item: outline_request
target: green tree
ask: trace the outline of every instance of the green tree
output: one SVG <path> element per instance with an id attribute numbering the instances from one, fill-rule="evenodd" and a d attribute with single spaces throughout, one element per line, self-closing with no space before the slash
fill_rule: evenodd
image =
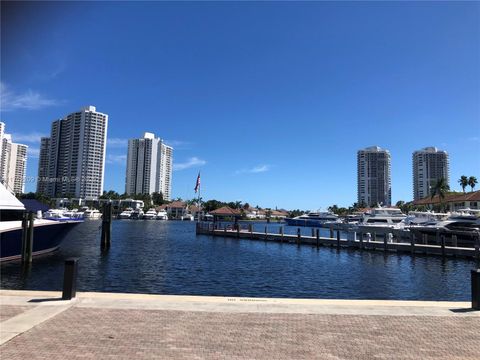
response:
<path id="1" fill-rule="evenodd" d="M 470 176 L 468 180 L 468 184 L 471 188 L 472 193 L 475 186 L 478 182 L 476 177 L 474 176 Z"/>
<path id="2" fill-rule="evenodd" d="M 154 205 L 163 205 L 165 202 L 162 192 L 153 192 L 151 196 Z"/>
<path id="3" fill-rule="evenodd" d="M 304 211 L 297 209 L 295 210 L 289 211 L 288 216 L 290 218 L 292 218 L 305 214 L 305 211 Z"/>
<path id="4" fill-rule="evenodd" d="M 462 175 L 458 182 L 462 188 L 463 192 L 464 193 L 465 193 L 465 189 L 469 184 L 469 180 L 466 175 Z"/>
<path id="5" fill-rule="evenodd" d="M 102 195 L 98 198 L 102 199 L 106 199 L 115 200 L 120 199 L 120 196 L 116 191 L 112 190 L 107 191 L 109 192 L 105 191 L 104 191 Z"/>
<path id="6" fill-rule="evenodd" d="M 337 204 L 333 205 L 329 207 L 328 206 L 328 211 L 329 211 L 335 214 L 338 214 L 339 210 L 338 206 L 336 205 Z"/>
<path id="7" fill-rule="evenodd" d="M 442 177 L 435 183 L 431 189 L 431 199 L 432 199 L 436 196 L 438 196 L 440 201 L 440 208 L 443 209 L 443 201 L 445 197 L 445 195 L 450 189 L 448 184 L 445 178 Z"/>
<path id="8" fill-rule="evenodd" d="M 204 211 L 209 212 L 217 209 L 225 205 L 224 203 L 216 200 L 209 200 L 203 203 L 203 207 Z"/>

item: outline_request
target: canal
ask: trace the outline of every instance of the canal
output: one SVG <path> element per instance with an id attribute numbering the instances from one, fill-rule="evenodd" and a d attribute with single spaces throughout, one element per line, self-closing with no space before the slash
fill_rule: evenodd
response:
<path id="1" fill-rule="evenodd" d="M 112 243 L 111 249 L 103 254 L 100 250 L 100 221 L 87 221 L 73 229 L 57 252 L 34 259 L 32 267 L 27 271 L 23 270 L 19 262 L 1 264 L 1 289 L 61 290 L 63 277 L 64 260 L 69 257 L 79 257 L 78 291 L 88 291 L 258 297 L 432 300 L 468 301 L 470 297 L 470 271 L 475 265 L 474 260 L 435 257 L 413 256 L 406 254 L 388 254 L 322 247 L 300 246 L 277 243 L 195 235 L 195 222 L 118 220 L 113 222 Z M 264 231 L 265 224 L 256 224 L 257 231 Z M 296 233 L 296 228 L 287 228 L 286 233 Z M 277 225 L 269 224 L 269 231 L 273 231 Z M 308 228 L 302 230 L 307 234 L 311 232 Z"/>

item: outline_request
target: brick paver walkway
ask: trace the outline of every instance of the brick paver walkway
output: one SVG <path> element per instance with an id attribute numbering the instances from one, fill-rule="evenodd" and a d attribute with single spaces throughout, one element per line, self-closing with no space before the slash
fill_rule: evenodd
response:
<path id="1" fill-rule="evenodd" d="M 90 308 L 72 307 L 67 310 L 9 341 L 0 347 L 0 358 L 5 359 L 64 359 L 68 358 L 95 359 L 113 358 L 118 359 L 291 359 L 467 359 L 480 359 L 480 317 L 430 316 L 409 316 L 294 314 L 208 312 Z"/>
<path id="2" fill-rule="evenodd" d="M 6 320 L 24 312 L 31 308 L 32 307 L 26 306 L 6 305 L 2 304 L 0 307 L 0 322 L 2 322 Z M 0 328 L 1 330 L 1 326 L 0 324 Z"/>

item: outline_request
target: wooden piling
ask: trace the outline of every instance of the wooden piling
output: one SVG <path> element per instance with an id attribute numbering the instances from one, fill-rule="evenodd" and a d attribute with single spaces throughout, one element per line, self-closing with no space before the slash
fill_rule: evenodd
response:
<path id="1" fill-rule="evenodd" d="M 101 250 L 107 250 L 109 249 L 111 245 L 112 215 L 112 204 L 110 203 L 105 203 L 103 206 L 102 222 L 101 243 Z"/>
<path id="2" fill-rule="evenodd" d="M 65 261 L 64 278 L 62 296 L 62 300 L 70 300 L 76 297 L 77 270 L 78 258 L 70 258 Z"/>
<path id="3" fill-rule="evenodd" d="M 311 236 L 314 237 L 315 237 L 315 229 L 313 228 L 311 228 Z"/>
<path id="4" fill-rule="evenodd" d="M 337 249 L 340 249 L 340 230 L 337 230 Z"/>
<path id="5" fill-rule="evenodd" d="M 28 213 L 24 212 L 22 220 L 22 246 L 21 259 L 22 263 L 25 263 L 27 258 L 27 249 L 28 229 Z"/>
<path id="6" fill-rule="evenodd" d="M 320 245 L 320 231 L 317 227 L 316 232 L 316 243 L 317 249 Z"/>
<path id="7" fill-rule="evenodd" d="M 390 235 L 390 233 L 386 234 L 385 233 L 384 240 L 384 249 L 385 253 L 387 251 L 387 247 L 388 235 Z"/>
<path id="8" fill-rule="evenodd" d="M 334 232 L 333 227 L 334 226 L 330 225 L 329 230 L 330 238 L 334 238 Z"/>
<path id="9" fill-rule="evenodd" d="M 31 265 L 32 261 L 33 246 L 34 226 L 34 216 L 33 212 L 29 212 L 28 217 L 28 224 L 26 254 L 26 263 Z"/>
<path id="10" fill-rule="evenodd" d="M 476 270 L 471 270 L 471 305 L 473 310 L 480 310 L 480 269 L 474 269 Z"/>
<path id="11" fill-rule="evenodd" d="M 284 240 L 284 228 L 282 225 L 280 228 L 281 242 L 285 241 Z"/>
<path id="12" fill-rule="evenodd" d="M 301 232 L 300 228 L 297 228 L 297 245 L 300 245 L 301 241 Z"/>
<path id="13" fill-rule="evenodd" d="M 373 236 L 372 237 L 373 241 L 375 241 L 376 243 L 377 239 L 377 235 L 376 232 L 373 232 Z"/>
<path id="14" fill-rule="evenodd" d="M 265 240 L 269 239 L 268 238 L 268 229 L 266 225 L 265 227 Z"/>

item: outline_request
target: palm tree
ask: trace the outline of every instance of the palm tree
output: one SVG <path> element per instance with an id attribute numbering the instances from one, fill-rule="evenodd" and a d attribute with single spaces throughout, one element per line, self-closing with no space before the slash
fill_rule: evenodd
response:
<path id="1" fill-rule="evenodd" d="M 458 182 L 461 186 L 463 190 L 463 193 L 465 193 L 465 189 L 469 184 L 469 179 L 466 177 L 468 176 L 462 175 L 460 179 L 459 178 Z"/>
<path id="2" fill-rule="evenodd" d="M 471 188 L 472 193 L 475 186 L 478 182 L 476 177 L 474 176 L 470 176 L 468 180 L 468 184 Z"/>
<path id="3" fill-rule="evenodd" d="M 431 189 L 431 199 L 435 198 L 434 197 L 434 196 L 438 195 L 440 202 L 440 207 L 443 208 L 443 201 L 445 197 L 445 195 L 450 189 L 448 184 L 445 178 L 442 177 L 435 183 Z"/>

